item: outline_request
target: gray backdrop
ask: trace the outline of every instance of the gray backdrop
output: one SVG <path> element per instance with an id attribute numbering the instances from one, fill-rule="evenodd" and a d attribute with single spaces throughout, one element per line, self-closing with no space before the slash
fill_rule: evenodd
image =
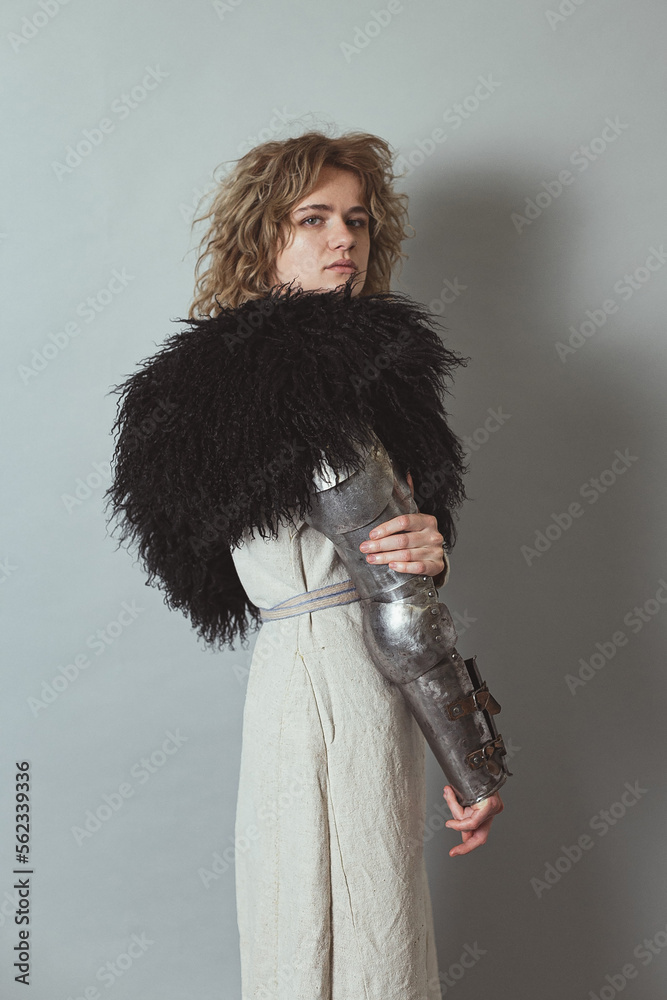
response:
<path id="1" fill-rule="evenodd" d="M 19 931 L 29 926 L 31 996 L 37 1000 L 97 997 L 228 1000 L 241 996 L 234 888 L 234 817 L 245 688 L 252 647 L 215 655 L 201 646 L 185 618 L 167 609 L 129 554 L 107 537 L 101 498 L 108 481 L 115 397 L 108 391 L 164 340 L 191 302 L 196 239 L 188 230 L 196 202 L 213 184 L 213 169 L 259 142 L 323 125 L 377 132 L 400 153 L 416 236 L 404 246 L 411 256 L 395 285 L 441 314 L 448 344 L 471 358 L 448 402 L 455 430 L 468 441 L 471 468 L 449 583 L 440 594 L 457 617 L 463 655 L 474 654 L 499 701 L 514 774 L 502 791 L 506 806 L 486 846 L 461 860 L 446 853 L 460 837 L 443 827 L 442 777 L 429 751 L 426 855 L 434 903 L 443 996 L 555 1000 L 656 1000 L 667 987 L 663 676 L 667 591 L 664 525 L 664 314 L 666 279 L 664 5 L 593 0 L 338 3 L 244 0 L 210 3 L 9 0 L 2 10 L 3 136 L 0 256 L 3 280 L 4 524 L 0 572 L 3 618 L 0 922 L 1 995 L 28 995 L 14 980 Z M 15 861 L 15 764 L 27 760 L 31 773 L 30 865 Z M 28 902 L 30 925 L 15 924 L 15 910 Z M 27 898 L 13 888 L 18 878 L 31 884 Z"/>

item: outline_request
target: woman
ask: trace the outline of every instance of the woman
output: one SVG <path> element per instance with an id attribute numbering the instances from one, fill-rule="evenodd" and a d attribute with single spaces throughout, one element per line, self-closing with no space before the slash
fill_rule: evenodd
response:
<path id="1" fill-rule="evenodd" d="M 385 521 L 360 547 L 368 563 L 445 583 L 450 569 L 445 552 L 456 540 L 451 510 L 464 498 L 462 450 L 445 421 L 438 390 L 460 358 L 442 346 L 421 307 L 387 288 L 404 237 L 405 197 L 394 192 L 389 146 L 376 136 L 356 132 L 336 139 L 315 132 L 281 142 L 268 142 L 248 152 L 221 184 L 211 207 L 187 334 L 178 334 L 124 385 L 111 501 L 124 518 L 124 536 L 137 542 L 147 571 L 167 590 L 166 602 L 187 612 L 203 639 L 225 645 L 262 621 L 248 677 L 236 822 L 236 880 L 244 998 L 434 1000 L 441 998 L 429 892 L 422 853 L 425 810 L 425 740 L 399 689 L 380 674 L 363 642 L 361 605 L 333 542 L 310 525 L 305 512 L 314 477 L 334 473 L 355 460 L 351 442 L 369 423 L 402 469 L 421 510 Z M 504 808 L 497 791 L 464 809 L 449 784 L 443 792 L 463 841 L 449 855 L 466 854 L 486 842 L 493 816 Z M 142 421 L 159 405 L 166 414 L 160 431 L 140 437 Z"/>

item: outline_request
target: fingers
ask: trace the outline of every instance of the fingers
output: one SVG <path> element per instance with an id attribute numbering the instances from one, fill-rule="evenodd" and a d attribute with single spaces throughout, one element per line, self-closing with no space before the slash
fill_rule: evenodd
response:
<path id="1" fill-rule="evenodd" d="M 486 809 L 483 813 L 470 815 L 460 819 L 456 819 L 448 820 L 445 825 L 450 828 L 461 832 L 468 831 L 472 831 L 478 828 L 482 823 L 496 815 L 496 810 L 492 810 Z"/>
<path id="2" fill-rule="evenodd" d="M 451 849 L 448 854 L 452 857 L 467 854 L 486 843 L 494 816 L 503 811 L 504 807 L 499 795 L 495 793 L 472 806 L 462 807 L 458 800 L 452 787 L 447 785 L 444 790 L 444 795 L 454 818 L 446 822 L 446 826 L 461 833 L 463 843 Z"/>
<path id="3" fill-rule="evenodd" d="M 454 847 L 448 852 L 450 857 L 453 857 L 467 854 L 486 843 L 489 833 L 493 817 L 490 817 L 486 822 L 479 827 L 473 832 L 463 833 L 463 843 Z"/>
<path id="4" fill-rule="evenodd" d="M 482 823 L 490 817 L 502 812 L 505 807 L 501 801 L 500 796 L 496 793 L 467 808 L 466 816 L 458 816 L 454 814 L 454 819 L 448 819 L 445 825 L 454 830 L 474 830 Z"/>
<path id="5" fill-rule="evenodd" d="M 410 532 L 434 528 L 437 533 L 437 520 L 434 515 L 418 513 L 408 513 L 399 515 L 384 522 L 377 526 L 369 533 L 369 537 L 374 540 L 381 537 L 401 531 L 410 531 Z"/>
<path id="6" fill-rule="evenodd" d="M 438 550 L 431 546 L 415 545 L 412 547 L 394 547 L 393 541 L 391 546 L 386 545 L 382 547 L 378 544 L 369 543 L 370 549 L 362 548 L 361 550 L 369 557 L 369 561 L 374 562 L 383 562 L 394 561 L 398 559 L 405 561 L 415 561 L 417 556 L 423 558 L 433 558 L 433 556 Z M 398 541 L 403 536 L 391 536 Z"/>
<path id="7" fill-rule="evenodd" d="M 401 515 L 377 526 L 359 546 L 360 550 L 366 554 L 367 562 L 378 564 L 383 563 L 400 572 L 416 574 L 439 575 L 444 568 L 442 549 L 443 536 L 437 529 L 437 519 L 433 516 L 416 513 Z"/>
<path id="8" fill-rule="evenodd" d="M 416 575 L 424 575 L 434 577 L 442 570 L 435 570 L 430 567 L 435 563 L 426 560 L 418 562 L 414 561 L 409 562 L 403 561 L 396 561 L 392 558 L 387 563 L 390 568 L 402 573 L 408 573 Z M 371 560 L 377 562 L 381 560 Z"/>
<path id="9" fill-rule="evenodd" d="M 468 808 L 467 806 L 468 814 L 464 816 L 458 816 L 454 813 L 454 819 L 447 821 L 445 825 L 453 829 L 460 831 L 467 831 L 474 830 L 489 819 L 503 811 L 504 805 L 497 794 L 495 794 Z"/>
<path id="10" fill-rule="evenodd" d="M 425 574 L 431 576 L 437 576 L 444 570 L 444 563 L 441 546 L 422 546 L 410 548 L 387 548 L 380 551 L 368 551 L 367 546 L 373 547 L 373 543 L 361 543 L 360 550 L 366 554 L 366 559 L 369 564 L 388 564 L 392 569 L 417 574 Z"/>
<path id="11" fill-rule="evenodd" d="M 444 789 L 444 796 L 448 806 L 455 820 L 462 820 L 465 815 L 464 807 L 460 803 L 451 785 L 447 785 Z"/>

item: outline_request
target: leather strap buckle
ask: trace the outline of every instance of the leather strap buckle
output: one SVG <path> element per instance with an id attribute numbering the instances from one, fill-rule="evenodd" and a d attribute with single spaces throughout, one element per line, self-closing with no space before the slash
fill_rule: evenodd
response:
<path id="1" fill-rule="evenodd" d="M 488 690 L 487 682 L 483 682 L 481 686 L 474 690 L 468 695 L 460 698 L 448 704 L 447 709 L 448 715 L 451 720 L 455 720 L 466 716 L 476 710 L 485 710 L 491 715 L 499 714 L 501 707 Z"/>
<path id="2" fill-rule="evenodd" d="M 465 760 L 472 769 L 477 769 L 486 764 L 491 772 L 495 774 L 499 773 L 501 768 L 500 762 L 493 759 L 495 754 L 500 757 L 506 755 L 506 750 L 502 736 L 498 735 L 495 739 L 484 744 L 477 749 L 466 755 Z"/>

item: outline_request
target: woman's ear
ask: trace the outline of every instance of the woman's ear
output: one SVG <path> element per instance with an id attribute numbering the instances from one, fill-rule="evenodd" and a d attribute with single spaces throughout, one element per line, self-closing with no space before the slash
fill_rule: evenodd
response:
<path id="1" fill-rule="evenodd" d="M 406 475 L 406 480 L 410 488 L 413 499 L 414 497 L 414 486 L 411 474 L 409 470 L 407 470 Z"/>

